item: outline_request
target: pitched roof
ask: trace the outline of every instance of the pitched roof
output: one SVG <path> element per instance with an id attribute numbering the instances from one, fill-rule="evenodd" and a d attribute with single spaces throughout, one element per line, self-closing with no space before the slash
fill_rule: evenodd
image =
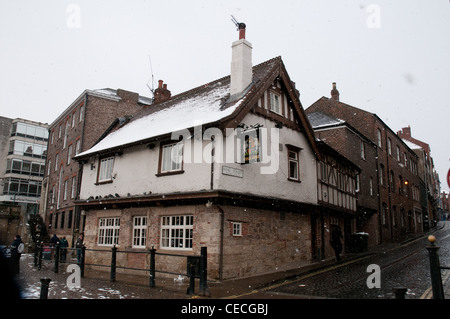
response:
<path id="1" fill-rule="evenodd" d="M 139 113 L 128 123 L 119 129 L 111 133 L 90 149 L 76 156 L 77 159 L 89 156 L 93 154 L 107 152 L 148 141 L 156 137 L 165 135 L 185 129 L 201 126 L 236 127 L 255 102 L 254 98 L 266 90 L 276 77 L 284 70 L 283 76 L 288 85 L 292 85 L 285 70 L 281 57 L 276 57 L 253 67 L 253 82 L 238 99 L 230 100 L 230 76 L 221 78 L 172 97 L 167 101 L 151 105 Z M 291 100 L 296 100 L 300 120 L 308 133 L 308 137 L 314 148 L 314 152 L 318 153 L 314 140 L 314 134 L 297 96 L 292 96 Z"/>
<path id="2" fill-rule="evenodd" d="M 317 129 L 323 127 L 335 126 L 340 125 L 345 123 L 345 121 L 336 118 L 325 114 L 320 112 L 315 112 L 311 113 L 308 113 L 307 116 L 310 122 L 313 129 Z"/>

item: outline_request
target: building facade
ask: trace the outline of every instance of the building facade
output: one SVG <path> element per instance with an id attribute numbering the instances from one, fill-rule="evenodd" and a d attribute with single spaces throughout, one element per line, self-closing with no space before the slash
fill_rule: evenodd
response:
<path id="1" fill-rule="evenodd" d="M 47 154 L 48 130 L 48 124 L 18 118 L 12 119 L 1 117 L 0 122 L 1 141 L 0 146 L 0 176 L 1 181 L 0 198 L 1 204 L 5 206 L 20 206 L 20 213 L 17 217 L 17 226 L 12 227 L 17 229 L 17 234 L 21 235 L 26 243 L 30 240 L 29 236 L 29 232 L 25 225 L 27 225 L 31 215 L 38 214 L 43 179 L 45 174 L 45 166 Z M 3 229 L 6 229 L 8 221 L 2 217 Z M 12 241 L 12 237 L 4 240 Z"/>
<path id="2" fill-rule="evenodd" d="M 319 112 L 307 113 L 317 139 L 332 146 L 338 152 L 344 156 L 357 166 L 361 170 L 356 177 L 357 208 L 357 212 L 355 216 L 356 230 L 360 232 L 364 232 L 369 234 L 368 245 L 376 245 L 380 243 L 380 223 L 378 211 L 379 211 L 378 188 L 377 162 L 378 154 L 376 144 L 369 139 L 345 121 L 335 118 Z M 328 178 L 321 173 L 321 180 L 325 180 Z"/>
<path id="3" fill-rule="evenodd" d="M 411 134 L 411 128 L 409 125 L 396 133 L 418 156 L 418 171 L 421 182 L 421 194 L 423 194 L 422 202 L 422 207 L 424 214 L 424 226 L 426 230 L 434 226 L 439 219 L 439 212 L 442 208 L 440 204 L 440 184 L 439 177 L 435 169 L 433 159 L 431 155 L 431 148 L 429 144 L 415 138 Z"/>
<path id="4" fill-rule="evenodd" d="M 83 228 L 85 218 L 73 203 L 79 196 L 79 189 L 82 177 L 78 162 L 74 161 L 73 157 L 94 145 L 104 135 L 122 125 L 131 117 L 150 103 L 150 99 L 139 96 L 139 94 L 122 90 L 102 89 L 100 90 L 86 90 L 50 124 L 48 131 L 47 161 L 40 214 L 45 222 L 49 235 L 55 234 L 59 237 L 65 236 L 71 246 Z"/>
<path id="5" fill-rule="evenodd" d="M 346 160 L 339 170 L 345 173 L 345 187 L 336 189 L 342 201 L 331 203 L 326 212 L 319 207 L 317 193 L 317 163 L 323 156 L 299 99 L 299 95 L 280 57 L 252 66 L 251 57 L 252 46 L 245 38 L 245 24 L 238 41 L 233 43 L 230 75 L 151 105 L 123 127 L 108 135 L 92 148 L 75 157 L 82 165 L 83 176 L 80 199 L 75 202 L 86 217 L 85 242 L 88 248 L 110 251 L 113 246 L 129 252 L 118 261 L 121 267 L 148 268 L 149 259 L 143 254 L 133 254 L 153 247 L 162 252 L 198 255 L 202 246 L 208 247 L 208 275 L 210 279 L 235 278 L 299 267 L 312 262 L 315 249 L 311 240 L 312 232 L 323 240 L 330 221 L 351 231 L 351 218 L 345 214 L 356 212 L 355 179 L 357 168 Z M 171 272 L 182 271 L 186 266 L 185 262 L 170 262 L 164 259 L 157 260 L 156 269 Z M 87 256 L 88 264 L 108 263 L 108 254 L 95 253 Z M 334 255 L 330 248 L 324 246 L 321 255 L 328 257 Z M 311 218 L 323 221 L 312 229 Z"/>
<path id="6" fill-rule="evenodd" d="M 424 218 L 420 201 L 420 181 L 418 171 L 418 157 L 402 140 L 399 136 L 390 129 L 377 115 L 339 101 L 339 93 L 334 82 L 331 93 L 331 98 L 322 97 L 307 109 L 307 113 L 319 112 L 344 121 L 348 123 L 366 137 L 377 146 L 377 170 L 370 175 L 378 177 L 378 188 L 380 231 L 379 230 L 380 241 L 392 240 L 397 241 L 403 238 L 410 233 L 422 233 Z"/>

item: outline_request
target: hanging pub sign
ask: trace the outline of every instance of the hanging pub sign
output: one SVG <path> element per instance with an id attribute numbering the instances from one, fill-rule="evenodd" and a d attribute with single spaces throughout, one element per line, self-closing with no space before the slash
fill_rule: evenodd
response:
<path id="1" fill-rule="evenodd" d="M 242 129 L 238 129 L 238 138 L 240 139 L 241 147 L 241 164 L 244 164 L 261 162 L 262 158 L 262 152 L 261 145 L 262 147 L 261 139 L 262 133 L 261 135 L 260 126 L 255 128 L 251 128 L 246 130 Z"/>

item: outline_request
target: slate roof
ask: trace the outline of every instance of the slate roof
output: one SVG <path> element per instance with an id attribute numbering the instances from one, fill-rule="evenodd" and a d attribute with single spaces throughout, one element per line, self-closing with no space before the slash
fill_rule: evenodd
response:
<path id="1" fill-rule="evenodd" d="M 230 76 L 221 78 L 172 97 L 166 101 L 150 105 L 133 117 L 131 121 L 117 130 L 109 134 L 90 149 L 76 156 L 79 159 L 96 153 L 112 151 L 121 148 L 146 142 L 156 137 L 185 129 L 201 126 L 206 127 L 225 123 L 229 125 L 237 125 L 244 113 L 248 112 L 245 106 L 250 103 L 254 103 L 253 97 L 258 94 L 281 73 L 280 69 L 284 70 L 284 76 L 288 79 L 281 57 L 276 57 L 253 67 L 253 81 L 240 97 L 230 99 Z M 309 135 L 314 148 L 314 135 L 300 104 L 299 108 L 303 118 L 303 123 Z"/>
<path id="2" fill-rule="evenodd" d="M 317 129 L 322 127 L 337 126 L 345 123 L 345 121 L 338 119 L 320 112 L 311 112 L 313 113 L 308 113 L 307 116 L 310 122 L 313 129 Z"/>

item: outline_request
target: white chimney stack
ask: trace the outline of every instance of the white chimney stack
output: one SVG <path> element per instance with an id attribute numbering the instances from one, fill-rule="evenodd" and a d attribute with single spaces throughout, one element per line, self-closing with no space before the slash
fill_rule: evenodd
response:
<path id="1" fill-rule="evenodd" d="M 252 82 L 252 44 L 245 39 L 246 24 L 242 23 L 238 23 L 239 33 L 239 40 L 232 43 L 232 50 L 231 73 L 230 93 L 231 97 L 235 96 L 242 93 Z"/>

